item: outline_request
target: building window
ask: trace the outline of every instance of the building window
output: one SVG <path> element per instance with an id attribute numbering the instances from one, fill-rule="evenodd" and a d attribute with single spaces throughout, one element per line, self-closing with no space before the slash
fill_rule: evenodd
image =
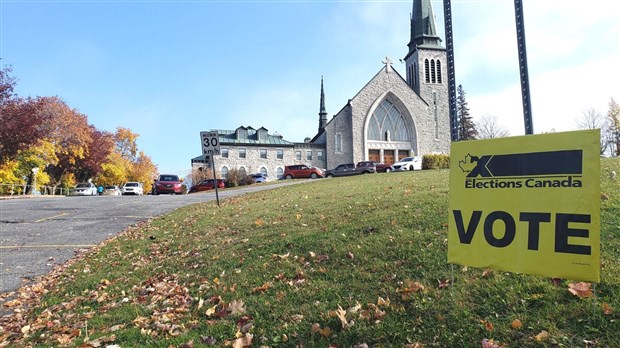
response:
<path id="1" fill-rule="evenodd" d="M 336 133 L 335 136 L 335 152 L 338 153 L 342 153 L 342 134 L 340 133 Z"/>
<path id="2" fill-rule="evenodd" d="M 371 117 L 368 128 L 368 139 L 371 140 L 405 142 L 409 141 L 409 135 L 407 125 L 403 117 L 396 107 L 392 103 L 387 100 L 383 100 L 374 112 Z"/>
<path id="3" fill-rule="evenodd" d="M 265 177 L 269 176 L 268 175 L 267 169 L 265 167 L 261 167 L 260 169 L 260 173 Z"/>
<path id="4" fill-rule="evenodd" d="M 436 83 L 436 78 L 435 61 L 433 60 L 432 59 L 430 63 L 431 65 L 431 81 L 432 83 Z"/>
<path id="5" fill-rule="evenodd" d="M 243 178 L 247 176 L 246 168 L 242 166 L 241 166 L 238 171 L 239 171 L 239 175 L 242 179 Z"/>
<path id="6" fill-rule="evenodd" d="M 226 180 L 228 179 L 228 175 L 229 171 L 227 167 L 225 166 L 221 168 L 220 172 L 222 179 Z"/>
<path id="7" fill-rule="evenodd" d="M 276 152 L 276 158 L 279 159 L 283 159 L 283 153 L 284 153 L 283 149 L 277 149 Z"/>
<path id="8" fill-rule="evenodd" d="M 430 76 L 429 72 L 430 68 L 429 67 L 429 63 L 428 59 L 425 59 L 424 63 L 425 71 L 425 81 L 426 83 L 430 83 Z"/>
<path id="9" fill-rule="evenodd" d="M 323 151 L 317 151 L 317 159 L 321 161 L 324 160 Z"/>
<path id="10" fill-rule="evenodd" d="M 442 82 L 442 75 L 441 64 L 440 60 L 438 60 L 436 61 L 437 69 L 437 83 L 441 84 Z"/>
<path id="11" fill-rule="evenodd" d="M 246 157 L 246 149 L 244 148 L 239 148 L 238 151 L 238 158 L 243 159 L 247 158 Z"/>
<path id="12" fill-rule="evenodd" d="M 306 159 L 309 161 L 311 161 L 313 156 L 312 157 L 312 152 L 313 151 L 309 150 L 307 151 L 306 152 Z"/>
<path id="13" fill-rule="evenodd" d="M 296 151 L 295 153 L 295 157 L 297 161 L 301 161 L 301 151 Z"/>
<path id="14" fill-rule="evenodd" d="M 267 149 L 259 149 L 259 157 L 262 159 L 267 159 Z"/>
<path id="15" fill-rule="evenodd" d="M 283 176 L 284 171 L 282 167 L 278 167 L 276 172 L 277 178 L 277 179 L 281 179 Z"/>
<path id="16" fill-rule="evenodd" d="M 226 158 L 230 157 L 229 156 L 229 149 L 225 148 L 222 148 L 221 151 L 221 157 Z"/>

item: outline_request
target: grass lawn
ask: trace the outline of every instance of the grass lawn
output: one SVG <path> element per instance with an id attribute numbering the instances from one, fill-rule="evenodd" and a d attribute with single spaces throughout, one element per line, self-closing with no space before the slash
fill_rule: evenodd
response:
<path id="1" fill-rule="evenodd" d="M 481 347 L 483 338 L 487 347 L 620 347 L 620 177 L 611 180 L 609 172 L 620 173 L 619 159 L 601 159 L 602 282 L 596 286 L 596 297 L 576 296 L 568 291 L 570 281 L 459 266 L 447 264 L 448 171 L 424 171 L 370 175 L 314 181 L 223 200 L 220 208 L 213 203 L 193 205 L 133 227 L 61 267 L 37 283 L 0 302 L 17 313 L 0 321 L 0 346 L 159 347 L 261 347 Z"/>

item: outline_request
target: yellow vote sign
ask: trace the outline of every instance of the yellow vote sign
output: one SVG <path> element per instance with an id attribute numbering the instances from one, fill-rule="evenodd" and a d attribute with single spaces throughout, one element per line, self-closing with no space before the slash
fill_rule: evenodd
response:
<path id="1" fill-rule="evenodd" d="M 448 262 L 457 264 L 567 279 L 600 282 L 600 130 L 587 130 L 452 143 L 450 157 Z"/>

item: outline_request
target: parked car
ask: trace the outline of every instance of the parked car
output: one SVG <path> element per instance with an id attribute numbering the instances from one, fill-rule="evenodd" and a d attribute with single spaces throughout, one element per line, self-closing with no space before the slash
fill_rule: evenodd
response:
<path id="1" fill-rule="evenodd" d="M 118 186 L 114 185 L 107 185 L 109 186 L 104 186 L 101 195 L 105 195 L 118 196 L 122 195 L 122 191 L 121 190 Z"/>
<path id="2" fill-rule="evenodd" d="M 378 172 L 390 172 L 394 170 L 391 164 L 387 164 L 370 161 L 362 161 L 357 163 L 357 167 L 374 167 L 377 173 Z"/>
<path id="3" fill-rule="evenodd" d="M 128 182 L 123 185 L 122 190 L 122 194 L 125 195 L 143 195 L 144 191 L 143 188 L 143 184 L 140 182 Z"/>
<path id="4" fill-rule="evenodd" d="M 248 175 L 253 179 L 254 183 L 263 183 L 267 181 L 267 180 L 266 176 L 261 173 L 258 173 L 254 174 Z"/>
<path id="5" fill-rule="evenodd" d="M 189 193 L 201 192 L 204 191 L 211 190 L 215 189 L 215 180 L 213 179 L 206 179 L 204 180 L 198 184 L 194 185 L 189 189 Z M 224 188 L 225 186 L 225 181 L 222 179 L 217 179 L 218 188 Z"/>
<path id="6" fill-rule="evenodd" d="M 392 165 L 395 171 L 410 170 L 421 170 L 422 168 L 422 158 L 419 156 L 414 156 L 410 157 L 407 157 L 400 160 Z"/>
<path id="7" fill-rule="evenodd" d="M 93 183 L 87 182 L 85 183 L 80 183 L 75 186 L 75 188 L 71 189 L 69 195 L 74 196 L 96 196 L 97 194 L 97 188 Z"/>
<path id="8" fill-rule="evenodd" d="M 183 194 L 185 191 L 185 187 L 180 179 L 177 175 L 167 174 L 161 174 L 155 181 L 153 187 L 153 194 L 156 195 L 166 193 L 179 194 Z"/>
<path id="9" fill-rule="evenodd" d="M 352 163 L 348 163 L 346 164 L 341 164 L 333 169 L 325 171 L 325 177 L 329 178 L 343 176 L 347 176 L 364 174 L 375 173 L 376 171 L 374 166 L 368 165 L 356 165 Z"/>
<path id="10" fill-rule="evenodd" d="M 290 165 L 285 167 L 283 175 L 284 179 L 303 178 L 310 178 L 314 179 L 319 178 L 324 176 L 323 170 L 315 167 L 303 165 Z"/>

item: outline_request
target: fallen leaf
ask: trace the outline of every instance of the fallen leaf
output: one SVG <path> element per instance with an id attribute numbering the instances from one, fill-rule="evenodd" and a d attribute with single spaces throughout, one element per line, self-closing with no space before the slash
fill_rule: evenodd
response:
<path id="1" fill-rule="evenodd" d="M 591 283 L 580 282 L 578 283 L 572 283 L 568 284 L 568 289 L 572 294 L 581 298 L 588 298 L 593 296 L 593 293 L 591 289 Z"/>
<path id="2" fill-rule="evenodd" d="M 206 311 L 206 315 L 209 316 L 209 317 L 214 315 L 217 311 L 217 305 L 214 306 L 210 308 Z"/>
<path id="3" fill-rule="evenodd" d="M 550 334 L 546 331 L 544 330 L 535 336 L 535 340 L 538 342 L 541 342 L 547 340 L 550 336 Z"/>
<path id="4" fill-rule="evenodd" d="M 235 348 L 240 348 L 251 347 L 252 345 L 253 335 L 248 333 L 242 337 L 238 338 L 233 342 L 232 347 Z"/>
<path id="5" fill-rule="evenodd" d="M 346 317 L 346 311 L 343 310 L 341 306 L 338 306 L 338 310 L 335 311 L 336 315 L 340 321 L 342 328 L 344 329 L 348 328 L 349 325 L 347 320 Z"/>
<path id="6" fill-rule="evenodd" d="M 389 306 L 390 304 L 390 300 L 388 296 L 387 300 L 383 299 L 382 297 L 378 297 L 377 304 L 379 306 Z"/>
<path id="7" fill-rule="evenodd" d="M 607 303 L 603 302 L 602 305 L 603 314 L 606 315 L 610 315 L 614 312 L 612 307 Z"/>
<path id="8" fill-rule="evenodd" d="M 244 306 L 244 301 L 242 300 L 234 300 L 232 301 L 231 301 L 228 307 L 230 314 L 231 315 L 235 316 L 236 315 L 241 315 L 245 313 L 246 309 Z"/>
<path id="9" fill-rule="evenodd" d="M 272 285 L 272 283 L 270 282 L 266 282 L 261 286 L 257 287 L 252 290 L 253 293 L 260 292 L 266 292 Z"/>
<path id="10" fill-rule="evenodd" d="M 522 322 L 518 319 L 514 319 L 511 323 L 511 327 L 514 329 L 519 329 L 523 326 Z"/>
<path id="11" fill-rule="evenodd" d="M 493 340 L 492 338 L 491 340 L 484 338 L 486 339 L 481 340 L 481 347 L 484 348 L 500 348 L 500 346 L 496 344 Z"/>
<path id="12" fill-rule="evenodd" d="M 415 343 L 408 344 L 403 347 L 407 348 L 423 348 L 426 346 L 420 342 L 413 342 Z"/>

